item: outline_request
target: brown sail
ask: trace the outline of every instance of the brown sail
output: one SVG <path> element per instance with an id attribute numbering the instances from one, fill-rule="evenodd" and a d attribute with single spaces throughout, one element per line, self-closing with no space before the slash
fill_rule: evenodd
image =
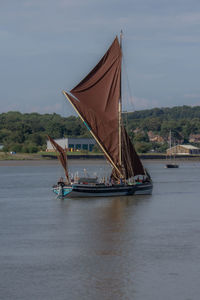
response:
<path id="1" fill-rule="evenodd" d="M 70 91 L 73 96 L 68 94 L 68 96 L 75 107 L 86 123 L 87 126 L 94 134 L 99 143 L 103 146 L 108 157 L 117 165 L 119 157 L 119 119 L 118 110 L 120 94 L 121 59 L 122 55 L 119 43 L 116 37 L 111 46 L 97 65 L 77 86 Z"/>
<path id="2" fill-rule="evenodd" d="M 53 147 L 55 149 L 58 154 L 58 158 L 60 162 L 64 169 L 66 178 L 67 179 L 67 183 L 69 183 L 69 177 L 68 173 L 67 162 L 66 151 L 59 145 L 48 135 L 47 136 Z"/>
<path id="3" fill-rule="evenodd" d="M 127 179 L 134 176 L 139 175 L 145 175 L 145 172 L 142 164 L 139 157 L 136 152 L 132 143 L 127 133 L 126 129 L 122 126 L 122 163 L 124 171 L 124 177 Z"/>
<path id="4" fill-rule="evenodd" d="M 68 93 L 64 92 L 65 95 L 76 110 L 103 150 L 106 157 L 111 163 L 115 170 L 115 177 L 121 177 L 128 178 L 140 174 L 144 174 L 144 170 L 139 158 L 124 128 L 121 129 L 121 152 L 120 154 L 119 121 L 119 104 L 121 93 L 121 66 L 122 54 L 120 45 L 117 37 L 116 37 L 109 49 L 91 72 L 74 88 Z"/>

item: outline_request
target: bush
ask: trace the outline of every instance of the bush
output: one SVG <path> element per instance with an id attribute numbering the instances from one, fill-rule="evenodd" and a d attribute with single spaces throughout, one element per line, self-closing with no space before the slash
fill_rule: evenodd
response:
<path id="1" fill-rule="evenodd" d="M 92 150 L 93 153 L 101 153 L 102 152 L 100 148 L 97 144 L 95 144 Z"/>
<path id="2" fill-rule="evenodd" d="M 151 144 L 144 142 L 136 142 L 135 144 L 135 148 L 137 152 L 142 153 L 146 153 L 150 151 L 151 149 Z"/>
<path id="3" fill-rule="evenodd" d="M 26 144 L 28 145 L 24 145 L 22 149 L 22 152 L 27 153 L 37 153 L 39 149 L 38 148 L 36 145 L 32 144 Z"/>
<path id="4" fill-rule="evenodd" d="M 22 144 L 15 144 L 11 147 L 13 148 L 9 148 L 11 149 L 9 150 L 17 153 L 18 151 L 18 153 L 22 151 Z"/>

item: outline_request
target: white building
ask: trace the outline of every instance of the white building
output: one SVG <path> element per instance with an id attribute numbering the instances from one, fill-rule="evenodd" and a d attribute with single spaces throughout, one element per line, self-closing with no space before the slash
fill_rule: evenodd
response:
<path id="1" fill-rule="evenodd" d="M 167 149 L 167 155 L 189 155 L 200 154 L 200 149 L 192 145 L 177 145 L 171 148 Z"/>
<path id="2" fill-rule="evenodd" d="M 79 150 L 80 150 L 92 151 L 93 148 L 96 143 L 94 139 L 90 138 L 64 138 L 62 139 L 55 139 L 55 142 L 63 148 L 66 149 L 74 151 Z M 47 146 L 46 151 L 49 152 L 53 152 L 55 151 L 49 140 L 47 140 Z"/>

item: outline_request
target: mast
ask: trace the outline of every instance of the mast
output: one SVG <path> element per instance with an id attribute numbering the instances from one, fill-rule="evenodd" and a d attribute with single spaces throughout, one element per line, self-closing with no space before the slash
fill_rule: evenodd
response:
<path id="1" fill-rule="evenodd" d="M 170 141 L 170 160 L 172 157 L 172 152 L 171 154 L 172 148 L 171 150 L 172 146 L 171 133 L 171 129 L 170 132 L 170 137 L 169 135 Z"/>
<path id="2" fill-rule="evenodd" d="M 122 165 L 122 129 L 121 131 L 122 123 L 122 73 L 121 71 L 120 78 L 120 90 L 119 107 L 119 163 L 121 167 Z M 122 51 L 122 39 L 123 33 L 121 29 L 120 36 L 120 43 L 121 53 Z"/>

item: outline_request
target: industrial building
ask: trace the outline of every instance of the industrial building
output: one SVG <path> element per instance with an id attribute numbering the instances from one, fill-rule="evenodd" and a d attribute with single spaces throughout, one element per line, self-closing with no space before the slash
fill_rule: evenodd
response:
<path id="1" fill-rule="evenodd" d="M 55 142 L 63 148 L 68 150 L 69 151 L 77 151 L 81 150 L 92 151 L 93 148 L 96 143 L 94 139 L 90 138 L 64 138 L 62 139 L 55 139 Z M 47 146 L 46 150 L 47 152 L 51 152 L 55 151 L 49 140 L 47 140 Z"/>
<path id="2" fill-rule="evenodd" d="M 168 149 L 167 150 L 167 155 L 195 155 L 200 154 L 200 149 L 192 145 L 177 145 Z"/>

